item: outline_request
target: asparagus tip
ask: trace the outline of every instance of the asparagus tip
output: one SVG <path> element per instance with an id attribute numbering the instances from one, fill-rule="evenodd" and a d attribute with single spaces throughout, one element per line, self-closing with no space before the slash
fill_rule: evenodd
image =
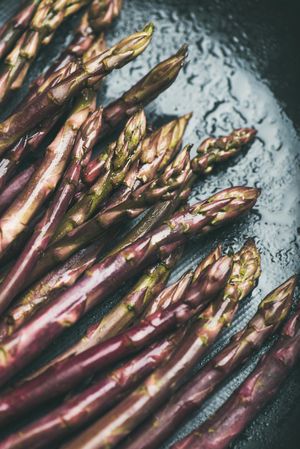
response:
<path id="1" fill-rule="evenodd" d="M 239 139 L 240 143 L 244 145 L 249 143 L 253 141 L 257 133 L 257 130 L 254 128 L 237 128 L 239 129 L 234 130 L 232 134 Z"/>
<path id="2" fill-rule="evenodd" d="M 183 44 L 180 48 L 176 54 L 177 57 L 182 57 L 184 60 L 188 55 L 188 46 L 187 44 Z"/>
<path id="3" fill-rule="evenodd" d="M 263 312 L 265 316 L 264 318 L 266 323 L 269 325 L 274 325 L 274 323 L 280 323 L 286 317 L 289 310 L 291 306 L 297 278 L 296 276 L 292 276 L 278 287 L 271 292 L 262 302 L 259 307 Z"/>
<path id="4" fill-rule="evenodd" d="M 153 22 L 148 23 L 145 27 L 144 27 L 142 31 L 143 31 L 150 36 L 154 33 L 155 27 Z"/>

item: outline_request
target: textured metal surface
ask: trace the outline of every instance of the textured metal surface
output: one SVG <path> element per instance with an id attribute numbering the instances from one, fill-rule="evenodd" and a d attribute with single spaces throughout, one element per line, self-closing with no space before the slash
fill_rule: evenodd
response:
<path id="1" fill-rule="evenodd" d="M 298 55 L 298 2 L 204 0 L 200 1 L 156 0 L 145 2 L 138 0 L 125 0 L 125 6 L 120 20 L 108 34 L 108 41 L 113 42 L 150 20 L 154 20 L 156 31 L 152 46 L 134 63 L 109 77 L 101 93 L 103 103 L 117 96 L 160 60 L 172 53 L 185 41 L 190 47 L 189 62 L 173 87 L 147 108 L 148 115 L 156 125 L 176 115 L 193 111 L 194 115 L 184 141 L 197 144 L 206 136 L 226 133 L 234 127 L 255 126 L 258 130 L 258 138 L 247 153 L 194 189 L 193 200 L 205 197 L 224 187 L 241 184 L 262 187 L 262 194 L 255 211 L 235 225 L 190 246 L 181 265 L 175 272 L 173 278 L 195 264 L 216 242 L 223 242 L 225 249 L 239 249 L 245 238 L 253 235 L 262 253 L 263 274 L 251 298 L 244 303 L 232 327 L 223 334 L 214 351 L 226 343 L 231 335 L 244 325 L 254 313 L 258 303 L 263 296 L 293 273 L 299 271 L 300 217 L 299 197 L 300 177 L 299 131 L 300 117 L 300 96 L 299 91 L 300 65 Z M 235 444 L 233 449 L 299 449 L 300 429 L 298 424 L 300 416 L 300 368 L 299 363 L 275 401 L 260 415 Z M 255 356 L 247 367 L 231 379 L 176 435 L 164 448 L 168 448 L 171 442 L 187 433 L 203 420 L 223 402 L 255 365 Z M 83 331 L 87 324 L 102 314 L 118 299 L 119 294 L 67 333 L 43 357 L 48 358 L 66 346 Z M 50 61 L 65 44 L 72 26 L 70 21 L 57 35 L 50 47 L 39 57 L 30 74 L 31 79 Z M 16 7 L 18 2 L 1 0 L 0 22 Z M 17 95 L 11 105 L 17 101 Z"/>

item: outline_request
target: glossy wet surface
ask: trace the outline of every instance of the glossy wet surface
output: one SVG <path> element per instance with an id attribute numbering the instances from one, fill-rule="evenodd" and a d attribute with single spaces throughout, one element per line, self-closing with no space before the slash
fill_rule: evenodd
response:
<path id="1" fill-rule="evenodd" d="M 149 119 L 158 125 L 176 115 L 194 112 L 185 140 L 197 146 L 205 136 L 225 134 L 237 127 L 254 126 L 258 131 L 258 137 L 249 151 L 195 188 L 192 200 L 203 198 L 225 187 L 241 184 L 262 187 L 262 194 L 254 211 L 238 223 L 190 246 L 180 266 L 174 273 L 174 278 L 196 263 L 217 242 L 223 242 L 225 249 L 238 249 L 247 237 L 254 237 L 262 255 L 262 276 L 251 298 L 244 302 L 232 327 L 224 333 L 214 351 L 227 342 L 229 337 L 245 324 L 254 313 L 262 297 L 292 274 L 299 271 L 300 217 L 300 149 L 299 133 L 300 115 L 300 96 L 299 91 L 300 65 L 298 56 L 299 38 L 296 20 L 298 11 L 292 2 L 206 0 L 202 1 L 156 0 L 145 2 L 138 0 L 126 0 L 121 19 L 108 34 L 108 41 L 113 42 L 139 28 L 150 20 L 154 21 L 156 29 L 152 45 L 138 60 L 108 78 L 99 98 L 105 103 L 119 95 L 158 62 L 173 53 L 184 43 L 189 43 L 189 62 L 173 87 L 147 108 Z M 299 449 L 300 387 L 300 367 L 299 363 L 276 399 L 245 432 L 233 447 L 237 449 Z M 190 420 L 164 448 L 168 448 L 175 439 L 185 435 L 219 406 L 251 370 L 256 359 L 254 358 L 246 367 L 210 399 L 194 418 Z M 49 357 L 67 345 L 84 330 L 88 323 L 105 312 L 120 296 L 116 296 L 62 337 L 44 357 Z M 70 21 L 59 32 L 51 45 L 38 59 L 31 72 L 31 79 L 48 63 L 66 42 L 65 38 L 73 25 Z M 0 21 L 18 3 L 2 1 L 1 1 Z"/>

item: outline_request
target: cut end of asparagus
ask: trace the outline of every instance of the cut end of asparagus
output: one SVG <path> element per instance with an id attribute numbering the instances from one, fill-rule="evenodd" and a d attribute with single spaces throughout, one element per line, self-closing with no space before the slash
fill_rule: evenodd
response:
<path id="1" fill-rule="evenodd" d="M 262 312 L 263 312 L 264 320 L 267 325 L 273 325 L 278 322 L 282 322 L 285 318 L 291 306 L 297 280 L 296 276 L 293 276 L 290 278 L 274 290 L 263 300 L 259 307 Z"/>
<path id="2" fill-rule="evenodd" d="M 217 138 L 208 138 L 200 145 L 197 151 L 199 155 L 194 158 L 192 166 L 194 172 L 203 174 L 207 174 L 211 172 L 216 164 L 226 161 L 236 155 L 246 145 L 253 141 L 257 131 L 253 128 L 239 128 L 230 133 L 229 135 Z"/>

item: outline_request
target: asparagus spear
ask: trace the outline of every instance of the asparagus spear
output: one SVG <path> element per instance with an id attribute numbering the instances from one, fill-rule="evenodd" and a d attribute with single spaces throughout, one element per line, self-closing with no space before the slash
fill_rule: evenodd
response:
<path id="1" fill-rule="evenodd" d="M 205 175 L 209 174 L 213 169 L 215 164 L 222 162 L 236 155 L 244 145 L 249 144 L 253 139 L 256 133 L 255 129 L 249 128 L 242 128 L 233 131 L 230 135 L 214 139 L 210 138 L 204 141 L 200 146 L 198 150 L 199 155 L 194 158 L 191 164 L 195 175 L 191 173 L 187 159 L 188 146 L 176 162 L 172 168 L 166 170 L 165 176 L 159 178 L 153 182 L 146 184 L 132 193 L 132 197 L 119 204 L 115 208 L 107 209 L 102 215 L 100 224 L 106 226 L 117 219 L 119 215 L 125 214 L 129 216 L 133 216 L 137 215 L 144 210 L 145 203 L 149 203 L 163 200 L 174 199 L 179 191 L 183 199 L 188 195 L 192 184 L 197 180 L 196 175 L 200 174 Z M 176 174 L 181 173 L 183 174 L 172 182 L 173 173 Z"/>
<path id="2" fill-rule="evenodd" d="M 85 90 L 79 97 L 73 110 L 65 124 L 61 129 L 54 140 L 47 149 L 46 154 L 44 158 L 31 180 L 21 194 L 2 216 L 0 220 L 0 228 L 1 232 L 0 245 L 0 253 L 2 254 L 8 249 L 10 245 L 22 232 L 27 226 L 31 219 L 56 187 L 64 170 L 71 151 L 74 145 L 76 136 L 79 129 L 86 119 L 94 107 L 95 99 L 95 93 L 90 90 Z"/>
<path id="3" fill-rule="evenodd" d="M 207 349 L 215 340 L 224 326 L 232 321 L 239 303 L 253 288 L 260 273 L 260 256 L 253 242 L 248 242 L 234 257 L 232 273 L 225 288 L 224 293 L 220 295 L 219 299 L 208 306 L 201 314 L 188 332 L 182 343 L 168 361 L 151 375 L 126 398 L 107 414 L 80 435 L 64 447 L 72 449 L 82 447 L 110 449 L 117 446 L 121 440 L 127 436 L 133 429 L 163 403 L 168 397 L 172 391 L 176 390 L 189 370 L 195 365 Z"/>
<path id="4" fill-rule="evenodd" d="M 228 345 L 218 354 L 194 377 L 148 422 L 124 445 L 124 449 L 155 449 L 159 447 L 171 436 L 173 432 L 199 408 L 210 394 L 214 392 L 218 386 L 247 360 L 252 353 L 260 348 L 267 338 L 275 332 L 286 317 L 291 306 L 295 285 L 295 277 L 292 277 L 268 295 L 260 304 L 257 312 L 244 329 L 236 334 Z"/>
<path id="5" fill-rule="evenodd" d="M 0 361 L 0 385 L 4 384 L 10 377 L 38 355 L 67 327 L 75 323 L 89 310 L 114 291 L 123 283 L 146 267 L 165 256 L 160 249 L 165 245 L 177 242 L 181 244 L 194 235 L 209 232 L 231 221 L 253 207 L 259 194 L 257 189 L 245 187 L 235 187 L 219 192 L 208 199 L 194 205 L 181 212 L 176 214 L 166 223 L 122 250 L 106 258 L 91 269 L 71 288 L 57 298 L 54 304 L 50 304 L 42 309 L 26 324 L 0 346 L 0 352 L 6 355 Z"/>
<path id="6" fill-rule="evenodd" d="M 242 148 L 253 140 L 256 134 L 256 130 L 252 128 L 240 128 L 232 131 L 229 135 L 215 138 L 210 137 L 202 142 L 198 149 L 198 156 L 193 161 L 192 168 L 195 173 L 208 174 L 213 170 L 215 164 L 224 162 L 237 154 Z"/>
<path id="7" fill-rule="evenodd" d="M 118 194 L 116 198 L 114 196 L 95 217 L 67 235 L 60 241 L 58 236 L 45 255 L 36 270 L 32 275 L 35 279 L 42 275 L 49 267 L 53 267 L 58 258 L 64 260 L 80 248 L 102 233 L 102 238 L 105 238 L 103 232 L 111 226 L 120 220 L 129 217 L 135 217 L 145 210 L 148 204 L 147 197 L 147 190 L 145 193 L 143 187 L 134 189 L 136 187 L 134 167 L 133 172 L 129 174 L 128 188 Z M 166 169 L 165 177 L 151 183 L 146 183 L 148 188 L 152 186 L 155 193 L 150 199 L 154 200 L 165 199 L 163 195 L 170 190 L 175 190 L 169 200 L 160 204 L 150 212 L 149 220 L 143 220 L 144 228 L 140 228 L 136 235 L 134 230 L 127 238 L 127 242 L 132 242 L 138 237 L 141 229 L 147 230 L 147 226 L 155 220 L 159 220 L 159 217 L 163 217 L 175 210 L 180 202 L 188 196 L 191 186 L 196 179 L 196 173 L 192 177 L 189 168 L 189 161 L 186 159 L 187 155 L 183 153 L 182 157 L 175 161 L 174 165 Z M 243 144 L 250 143 L 256 132 L 252 129 L 244 129 L 239 131 L 240 139 L 236 138 L 235 143 L 235 155 L 239 150 Z M 192 165 L 202 166 L 202 160 L 207 157 L 200 154 L 192 160 Z M 212 170 L 216 158 L 220 160 L 221 155 L 218 149 L 214 149 L 214 153 L 220 156 L 209 160 L 209 166 L 206 161 L 206 167 L 210 166 Z M 155 189 L 156 186 L 165 183 L 164 189 Z M 180 176 L 180 170 L 184 167 L 186 168 Z M 233 144 L 230 151 L 233 155 Z M 219 150 L 224 154 L 224 149 Z M 144 173 L 139 177 L 144 178 Z M 173 181 L 172 177 L 173 173 L 175 176 Z M 202 175 L 207 173 L 203 170 Z M 153 174 L 157 170 L 152 170 Z M 221 139 L 226 140 L 225 136 Z M 176 199 L 172 198 L 174 195 Z M 147 180 L 149 180 L 149 174 Z"/>
<path id="8" fill-rule="evenodd" d="M 20 138 L 27 132 L 37 126 L 42 120 L 55 114 L 66 102 L 73 97 L 88 84 L 95 84 L 106 75 L 116 68 L 120 68 L 138 56 L 148 45 L 151 39 L 153 32 L 153 24 L 145 26 L 145 29 L 126 38 L 110 49 L 96 57 L 89 60 L 71 75 L 67 77 L 55 86 L 51 86 L 43 92 L 35 97 L 29 104 L 19 107 L 18 111 L 13 114 L 0 124 L 0 154 L 2 154 Z"/>
<path id="9" fill-rule="evenodd" d="M 114 370 L 99 380 L 81 393 L 74 396 L 45 416 L 5 439 L 0 445 L 2 449 L 6 448 L 15 449 L 13 448 L 26 447 L 33 449 L 48 447 L 52 443 L 57 443 L 63 438 L 75 432 L 105 412 L 123 398 L 128 391 L 133 388 L 162 363 L 167 360 L 182 337 L 184 331 L 180 330 L 175 336 L 173 335 L 168 337 L 162 341 L 154 344 L 122 366 Z"/>
<path id="10" fill-rule="evenodd" d="M 78 354 L 93 346 L 114 336 L 130 326 L 143 312 L 156 296 L 160 297 L 159 293 L 161 292 L 165 285 L 172 269 L 181 257 L 183 251 L 183 247 L 178 248 L 176 243 L 175 248 L 172 252 L 173 244 L 170 249 L 171 253 L 166 258 L 149 269 L 145 272 L 125 297 L 107 314 L 96 323 L 89 326 L 84 336 L 67 350 L 53 359 L 39 370 L 34 372 L 29 378 L 35 377 L 57 362 L 67 358 L 69 356 Z"/>
<path id="11" fill-rule="evenodd" d="M 118 334 L 127 328 L 139 318 L 147 306 L 163 289 L 173 268 L 180 258 L 182 254 L 182 248 L 179 247 L 165 259 L 155 265 L 144 273 L 127 295 L 106 315 L 98 322 L 90 326 L 81 340 L 73 345 L 67 352 L 63 354 L 64 359 L 70 355 L 78 354 L 93 346 Z"/>
<path id="12" fill-rule="evenodd" d="M 162 92 L 168 88 L 176 79 L 180 71 L 187 56 L 187 47 L 183 46 L 176 54 L 158 64 L 144 77 L 118 99 L 108 105 L 104 110 L 103 116 L 104 124 L 102 131 L 103 135 L 114 130 L 116 126 L 126 118 L 134 113 L 143 106 L 145 106 L 157 97 Z M 98 177 L 101 173 L 102 165 L 102 159 L 100 157 L 90 162 L 86 170 L 84 179 L 88 184 L 92 184 Z"/>
<path id="13" fill-rule="evenodd" d="M 89 349 L 80 354 L 68 358 L 52 366 L 38 376 L 22 384 L 17 388 L 1 396 L 0 403 L 0 423 L 17 415 L 23 413 L 34 406 L 70 390 L 88 376 L 92 375 L 101 370 L 150 344 L 160 336 L 170 331 L 175 327 L 187 321 L 195 312 L 197 306 L 210 300 L 223 289 L 232 268 L 232 259 L 226 256 L 221 258 L 202 273 L 199 294 L 194 302 L 192 297 L 184 299 L 181 303 L 173 305 L 148 317 L 132 328 Z M 15 401 L 18 396 L 19 400 Z"/>
<path id="14" fill-rule="evenodd" d="M 0 341 L 2 341 L 18 329 L 34 315 L 40 307 L 46 304 L 56 297 L 60 293 L 74 284 L 80 276 L 94 264 L 104 247 L 105 242 L 103 242 L 93 244 L 77 253 L 64 263 L 37 282 L 16 302 L 13 305 L 3 317 L 0 323 Z"/>
<path id="15" fill-rule="evenodd" d="M 87 0 L 78 0 L 72 4 L 72 9 L 69 0 L 41 0 L 36 9 L 35 13 L 32 18 L 28 28 L 19 39 L 15 47 L 6 58 L 5 65 L 0 77 L 0 102 L 3 102 L 11 91 L 20 88 L 23 84 L 24 80 L 31 65 L 38 53 L 41 46 L 49 43 L 49 39 L 64 21 L 66 17 L 83 7 Z"/>
<path id="16" fill-rule="evenodd" d="M 102 175 L 93 185 L 89 190 L 68 212 L 60 224 L 57 231 L 56 236 L 63 237 L 65 233 L 70 231 L 81 224 L 93 215 L 103 201 L 109 196 L 113 189 L 117 187 L 122 183 L 131 167 L 138 158 L 144 149 L 141 142 L 146 132 L 146 118 L 143 109 L 131 117 L 126 124 L 124 129 L 116 142 L 112 143 L 101 155 L 103 163 L 102 171 Z M 98 135 L 101 131 L 101 124 Z"/>
<path id="17" fill-rule="evenodd" d="M 19 173 L 13 178 L 8 186 L 4 189 L 0 195 L 0 213 L 2 214 L 10 205 L 23 190 L 28 182 L 31 178 L 36 168 L 33 163 Z"/>
<path id="18" fill-rule="evenodd" d="M 89 8 L 89 20 L 92 27 L 95 31 L 100 31 L 112 24 L 112 23 L 120 14 L 122 6 L 123 0 L 93 0 Z"/>
<path id="19" fill-rule="evenodd" d="M 300 307 L 285 324 L 279 340 L 267 354 L 262 357 L 254 371 L 250 374 L 246 380 L 217 412 L 215 415 L 205 422 L 195 431 L 181 441 L 172 446 L 173 449 L 196 449 L 200 447 L 204 449 L 225 449 L 245 428 L 274 396 L 299 358 L 300 354 Z"/>
<path id="20" fill-rule="evenodd" d="M 3 25 L 0 29 L 0 59 L 4 58 L 12 49 L 18 39 L 23 32 L 28 26 L 41 0 L 29 0 L 20 11 Z"/>
<path id="21" fill-rule="evenodd" d="M 77 184 L 80 178 L 82 164 L 87 155 L 92 152 L 102 121 L 102 109 L 99 109 L 90 115 L 82 125 L 77 135 L 71 157 L 71 161 L 64 174 L 58 189 L 52 201 L 41 219 L 36 226 L 33 234 L 24 248 L 21 254 L 1 285 L 0 300 L 0 312 L 6 309 L 12 301 L 22 289 L 25 282 L 38 261 L 40 254 L 45 251 L 59 223 L 66 211 L 75 193 Z"/>
<path id="22" fill-rule="evenodd" d="M 187 55 L 187 47 L 183 46 L 176 54 L 160 63 L 156 66 L 141 80 L 119 98 L 104 108 L 103 115 L 103 125 L 101 131 L 101 137 L 114 130 L 117 125 L 124 120 L 138 111 L 141 107 L 146 105 L 158 96 L 163 91 L 169 87 L 175 80 L 180 70 Z M 102 158 L 99 156 L 99 160 L 93 161 L 89 164 L 89 168 L 85 174 L 85 180 L 90 184 L 96 180 L 101 172 L 103 164 Z M 85 60 L 90 59 L 86 56 L 83 56 Z"/>

